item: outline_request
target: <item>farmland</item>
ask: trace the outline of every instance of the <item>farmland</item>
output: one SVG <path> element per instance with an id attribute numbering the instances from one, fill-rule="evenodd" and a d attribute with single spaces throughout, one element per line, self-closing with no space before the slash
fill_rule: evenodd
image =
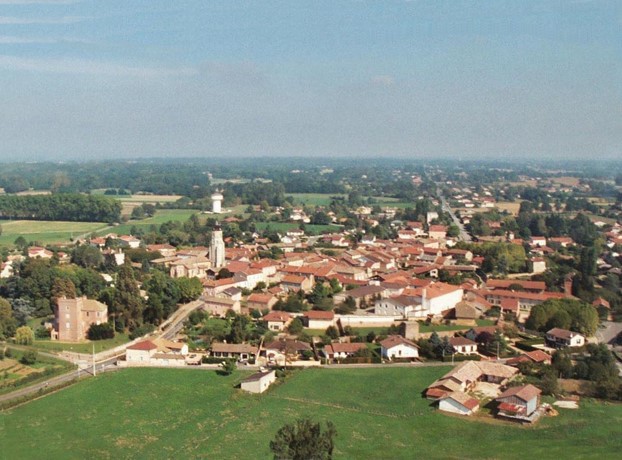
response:
<path id="1" fill-rule="evenodd" d="M 22 236 L 29 242 L 36 242 L 42 244 L 64 243 L 70 241 L 70 239 L 89 234 L 108 227 L 107 224 L 99 222 L 79 222 L 45 221 L 16 220 L 14 221 L 0 221 L 2 228 L 2 234 L 0 237 L 0 245 L 12 245 L 17 237 Z"/>
<path id="2" fill-rule="evenodd" d="M 263 231 L 269 228 L 277 232 L 284 233 L 288 231 L 300 228 L 300 225 L 295 223 L 275 222 L 259 222 L 255 224 L 258 231 Z M 320 225 L 304 224 L 305 233 L 310 235 L 319 234 L 325 232 L 331 232 L 340 231 L 342 227 L 334 225 Z"/>
<path id="3" fill-rule="evenodd" d="M 571 452 L 574 458 L 610 458 L 616 456 L 619 448 L 618 428 L 622 420 L 622 406 L 583 400 L 580 410 L 561 410 L 561 416 L 543 419 L 536 427 L 525 428 L 506 422 L 497 422 L 483 416 L 468 420 L 439 413 L 420 395 L 425 386 L 446 372 L 449 367 L 403 368 L 316 369 L 297 372 L 263 395 L 242 394 L 235 386 L 247 373 L 238 372 L 224 378 L 211 371 L 159 369 L 130 369 L 87 380 L 52 395 L 0 414 L 0 439 L 6 459 L 36 457 L 39 446 L 44 445 L 46 458 L 226 458 L 270 458 L 269 441 L 282 424 L 303 416 L 335 423 L 337 430 L 335 458 L 512 458 L 554 458 Z"/>

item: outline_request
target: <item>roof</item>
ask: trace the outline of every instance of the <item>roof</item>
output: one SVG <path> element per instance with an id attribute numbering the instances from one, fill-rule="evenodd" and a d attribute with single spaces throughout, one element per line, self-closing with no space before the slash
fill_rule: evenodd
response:
<path id="1" fill-rule="evenodd" d="M 361 298 L 374 295 L 382 292 L 386 289 L 382 288 L 384 287 L 367 285 L 363 286 L 347 291 L 345 291 L 342 293 L 353 298 Z"/>
<path id="2" fill-rule="evenodd" d="M 303 276 L 293 275 L 287 275 L 282 278 L 282 282 L 284 283 L 295 284 L 300 284 L 304 282 L 307 278 Z"/>
<path id="3" fill-rule="evenodd" d="M 529 358 L 535 362 L 542 362 L 549 361 L 551 360 L 551 356 L 547 353 L 541 350 L 535 349 L 537 350 L 526 352 L 523 354 L 529 357 Z"/>
<path id="4" fill-rule="evenodd" d="M 405 345 L 419 349 L 417 344 L 410 340 L 398 335 L 391 335 L 384 340 L 379 343 L 383 348 L 388 349 L 400 345 Z"/>
<path id="5" fill-rule="evenodd" d="M 248 298 L 248 302 L 267 304 L 274 299 L 274 295 L 270 294 L 252 293 Z"/>
<path id="6" fill-rule="evenodd" d="M 80 297 L 72 299 L 62 298 L 58 299 L 59 308 L 66 306 L 78 306 L 81 311 L 93 311 L 106 312 L 108 309 L 107 305 L 96 300 L 90 299 L 85 298 L 87 297 Z"/>
<path id="7" fill-rule="evenodd" d="M 311 346 L 307 343 L 296 340 L 291 340 L 288 339 L 284 340 L 277 340 L 265 345 L 264 348 L 267 350 L 277 350 L 281 352 L 291 353 L 295 352 L 308 350 L 308 352 L 312 350 Z"/>
<path id="8" fill-rule="evenodd" d="M 541 390 L 530 384 L 521 386 L 511 387 L 506 390 L 495 399 L 498 401 L 510 397 L 515 397 L 527 402 L 540 395 L 541 394 Z"/>
<path id="9" fill-rule="evenodd" d="M 486 288 L 497 288 L 506 289 L 513 285 L 518 285 L 522 286 L 525 290 L 531 290 L 546 291 L 546 283 L 542 281 L 530 281 L 507 279 L 488 279 L 486 282 Z"/>
<path id="10" fill-rule="evenodd" d="M 366 343 L 356 342 L 354 343 L 332 343 L 325 346 L 325 351 L 330 355 L 337 353 L 354 353 L 361 349 L 366 348 Z"/>
<path id="11" fill-rule="evenodd" d="M 249 344 L 233 344 L 227 343 L 215 342 L 211 344 L 211 352 L 232 353 L 257 353 L 257 347 Z"/>
<path id="12" fill-rule="evenodd" d="M 273 371 L 259 372 L 251 375 L 243 380 L 242 379 L 242 383 L 246 383 L 251 382 L 258 381 L 265 377 L 271 376 L 271 374 L 275 374 L 275 373 L 274 369 Z"/>
<path id="13" fill-rule="evenodd" d="M 314 320 L 333 320 L 335 315 L 333 311 L 332 311 L 311 310 L 304 313 L 304 316 L 309 319 Z"/>
<path id="14" fill-rule="evenodd" d="M 440 399 L 451 399 L 457 402 L 468 409 L 472 410 L 479 406 L 479 401 L 465 393 L 460 391 L 456 391 L 448 394 Z"/>
<path id="15" fill-rule="evenodd" d="M 449 338 L 449 343 L 453 346 L 469 346 L 478 345 L 474 342 L 464 337 L 451 337 L 453 338 Z"/>
<path id="16" fill-rule="evenodd" d="M 145 340 L 137 343 L 126 348 L 129 350 L 137 350 L 146 351 L 153 350 L 158 348 L 156 344 L 149 340 Z"/>
<path id="17" fill-rule="evenodd" d="M 268 313 L 262 318 L 264 321 L 275 322 L 282 322 L 284 323 L 290 320 L 292 317 L 289 313 L 280 311 L 272 311 Z"/>
<path id="18" fill-rule="evenodd" d="M 554 328 L 549 330 L 546 334 L 557 338 L 564 339 L 570 339 L 576 336 L 581 336 L 581 334 L 572 331 L 559 328 Z"/>

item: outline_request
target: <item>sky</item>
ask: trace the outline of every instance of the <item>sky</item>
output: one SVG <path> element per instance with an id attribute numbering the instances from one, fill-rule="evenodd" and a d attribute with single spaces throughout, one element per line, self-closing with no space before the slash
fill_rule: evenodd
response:
<path id="1" fill-rule="evenodd" d="M 417 0 L 240 1 L 229 0 L 0 0 L 0 161 L 76 160 L 163 157 L 377 157 L 489 159 L 622 158 L 622 1 L 614 0 L 503 1 Z"/>

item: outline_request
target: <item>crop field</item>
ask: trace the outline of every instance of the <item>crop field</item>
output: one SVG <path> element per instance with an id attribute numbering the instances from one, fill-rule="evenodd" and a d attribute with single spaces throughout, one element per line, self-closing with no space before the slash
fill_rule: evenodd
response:
<path id="1" fill-rule="evenodd" d="M 297 372 L 262 395 L 245 394 L 235 387 L 247 374 L 239 371 L 224 378 L 211 371 L 184 369 L 129 369 L 96 377 L 22 406 L 0 413 L 0 441 L 4 458 L 31 458 L 39 456 L 44 445 L 46 459 L 119 458 L 217 458 L 221 459 L 270 458 L 269 443 L 280 426 L 305 416 L 321 421 L 333 421 L 337 430 L 335 459 L 381 458 L 401 459 L 424 458 L 557 458 L 616 458 L 620 452 L 619 427 L 622 422 L 622 405 L 582 400 L 580 410 L 560 409 L 560 416 L 544 418 L 534 427 L 522 427 L 512 423 L 495 421 L 483 415 L 469 419 L 439 413 L 420 395 L 424 388 L 450 368 L 444 366 L 352 369 L 311 369 Z"/>
<path id="2" fill-rule="evenodd" d="M 332 196 L 346 197 L 346 195 L 337 193 L 333 194 L 311 193 L 287 193 L 286 196 L 292 196 L 296 205 L 323 206 L 329 206 L 332 201 Z"/>
<path id="3" fill-rule="evenodd" d="M 64 243 L 69 242 L 71 238 L 83 237 L 91 233 L 108 227 L 106 223 L 96 222 L 76 222 L 54 221 L 38 221 L 22 220 L 6 221 L 0 220 L 0 224 L 2 227 L 2 233 L 0 237 L 0 245 L 12 245 L 19 236 L 23 236 L 28 242 L 38 242 L 42 244 Z"/>
<path id="4" fill-rule="evenodd" d="M 162 224 L 169 221 L 174 221 L 185 222 L 194 214 L 198 214 L 198 211 L 189 209 L 158 209 L 153 217 L 137 220 L 133 220 L 123 224 L 109 228 L 104 232 L 99 233 L 104 234 L 113 232 L 121 235 L 126 234 L 130 234 L 132 227 L 140 228 L 147 230 L 152 225 L 160 226 Z"/>
<path id="5" fill-rule="evenodd" d="M 520 208 L 520 202 L 506 202 L 500 201 L 495 204 L 495 207 L 499 209 L 501 211 L 506 211 L 510 213 L 515 216 L 519 214 L 518 213 Z"/>

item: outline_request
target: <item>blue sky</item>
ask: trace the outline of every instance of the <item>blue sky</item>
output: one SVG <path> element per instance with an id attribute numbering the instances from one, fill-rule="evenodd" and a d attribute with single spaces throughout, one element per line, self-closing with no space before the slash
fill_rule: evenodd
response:
<path id="1" fill-rule="evenodd" d="M 0 160 L 16 160 L 215 156 L 369 156 L 492 158 L 622 158 L 622 2 L 614 0 L 502 1 L 415 0 L 409 1 L 296 1 L 124 0 L 0 0 Z"/>

